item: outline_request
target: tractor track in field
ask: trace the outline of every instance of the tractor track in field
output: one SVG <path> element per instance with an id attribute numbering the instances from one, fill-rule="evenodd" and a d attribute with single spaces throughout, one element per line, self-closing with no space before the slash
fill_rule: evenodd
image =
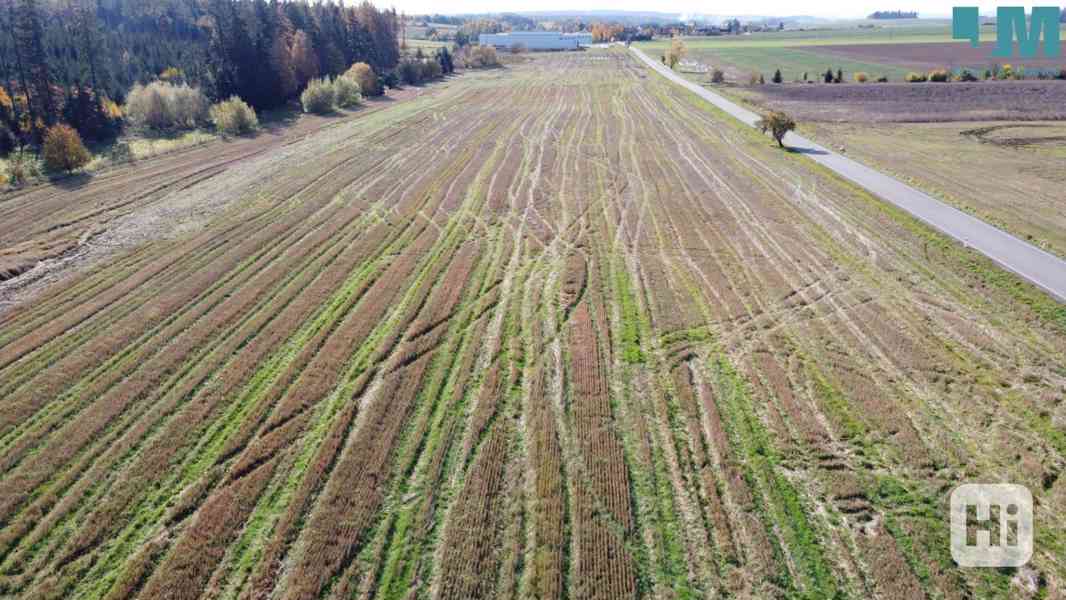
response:
<path id="1" fill-rule="evenodd" d="M 946 489 L 963 477 L 1026 482 L 1038 499 L 1042 536 L 1026 576 L 1055 598 L 1066 580 L 1059 550 L 1066 541 L 1062 483 L 1066 446 L 1054 428 L 1066 418 L 1066 323 L 1047 296 L 886 204 L 732 122 L 616 48 L 535 56 L 507 68 L 463 75 L 413 97 L 292 135 L 214 145 L 101 175 L 77 190 L 41 187 L 0 202 L 2 247 L 60 248 L 66 236 L 98 226 L 73 264 L 31 284 L 33 300 L 9 304 L 0 323 L 0 596 L 18 598 L 237 600 L 358 597 L 407 600 L 495 597 L 596 599 L 698 597 L 787 598 L 1016 597 L 1021 589 L 1010 573 L 955 569 L 944 546 Z"/>

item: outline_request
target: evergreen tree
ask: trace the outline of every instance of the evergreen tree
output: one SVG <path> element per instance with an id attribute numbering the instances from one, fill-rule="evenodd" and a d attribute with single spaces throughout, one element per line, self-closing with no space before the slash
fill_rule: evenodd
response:
<path id="1" fill-rule="evenodd" d="M 88 79 L 94 94 L 99 94 L 101 89 L 101 81 L 106 77 L 106 70 L 100 65 L 103 41 L 95 11 L 94 3 L 87 0 L 72 0 L 71 10 L 72 14 L 72 21 L 71 34 L 78 42 L 79 66 L 81 70 L 87 71 Z"/>
<path id="2" fill-rule="evenodd" d="M 63 114 L 63 120 L 73 126 L 84 139 L 103 139 L 116 133 L 116 124 L 112 122 L 104 112 L 101 99 L 92 88 L 84 86 L 80 81 L 69 92 Z"/>
<path id="3" fill-rule="evenodd" d="M 44 36 L 40 10 L 35 0 L 18 0 L 13 21 L 14 44 L 20 66 L 23 92 L 26 96 L 31 118 L 31 127 L 36 138 L 43 135 L 43 127 L 55 123 L 57 116 L 57 102 L 52 85 L 52 80 L 43 40 Z"/>
<path id="4" fill-rule="evenodd" d="M 440 47 L 437 52 L 436 57 L 440 65 L 443 74 L 450 74 L 454 72 L 454 66 L 453 57 L 446 47 Z"/>

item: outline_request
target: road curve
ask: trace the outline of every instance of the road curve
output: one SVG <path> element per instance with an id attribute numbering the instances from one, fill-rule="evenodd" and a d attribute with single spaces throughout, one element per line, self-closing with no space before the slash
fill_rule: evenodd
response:
<path id="1" fill-rule="evenodd" d="M 784 140 L 789 146 L 912 215 L 926 224 L 983 254 L 999 265 L 1046 291 L 1061 302 L 1066 302 L 1066 261 L 1051 254 L 930 196 L 893 178 L 834 152 L 795 133 L 789 133 Z M 630 47 L 636 56 L 661 75 L 691 91 L 747 125 L 754 127 L 760 116 L 705 88 L 683 78 L 639 49 Z"/>

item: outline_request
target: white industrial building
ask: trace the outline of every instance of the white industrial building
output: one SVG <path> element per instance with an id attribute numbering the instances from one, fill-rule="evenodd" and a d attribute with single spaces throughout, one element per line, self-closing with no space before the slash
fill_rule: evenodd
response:
<path id="1" fill-rule="evenodd" d="M 521 47 L 531 51 L 543 51 L 576 50 L 581 47 L 592 45 L 592 33 L 565 33 L 541 31 L 535 32 L 512 32 L 496 34 L 479 34 L 479 45 L 492 46 L 500 50 L 512 50 L 516 47 Z"/>

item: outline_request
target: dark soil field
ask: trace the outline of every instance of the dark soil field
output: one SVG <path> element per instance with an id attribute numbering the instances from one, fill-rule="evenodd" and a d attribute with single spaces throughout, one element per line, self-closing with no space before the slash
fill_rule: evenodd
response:
<path id="1" fill-rule="evenodd" d="M 801 120 L 823 122 L 926 122 L 1016 120 L 1052 120 L 1066 118 L 1066 81 L 988 81 L 975 83 L 927 83 L 767 85 L 756 88 L 734 88 L 736 93 L 749 102 L 761 107 L 783 110 Z"/>
<path id="2" fill-rule="evenodd" d="M 939 68 L 978 68 L 983 70 L 994 65 L 1011 64 L 1015 66 L 1023 65 L 1028 69 L 1053 69 L 1066 68 L 1066 59 L 1061 57 L 1052 59 L 1045 58 L 1041 53 L 1034 59 L 1008 59 L 992 57 L 995 42 L 983 42 L 976 49 L 964 42 L 956 43 L 871 44 L 833 45 L 807 47 L 806 50 L 835 56 L 850 60 L 889 64 L 923 71 Z M 1066 41 L 1061 46 L 1066 50 Z"/>

